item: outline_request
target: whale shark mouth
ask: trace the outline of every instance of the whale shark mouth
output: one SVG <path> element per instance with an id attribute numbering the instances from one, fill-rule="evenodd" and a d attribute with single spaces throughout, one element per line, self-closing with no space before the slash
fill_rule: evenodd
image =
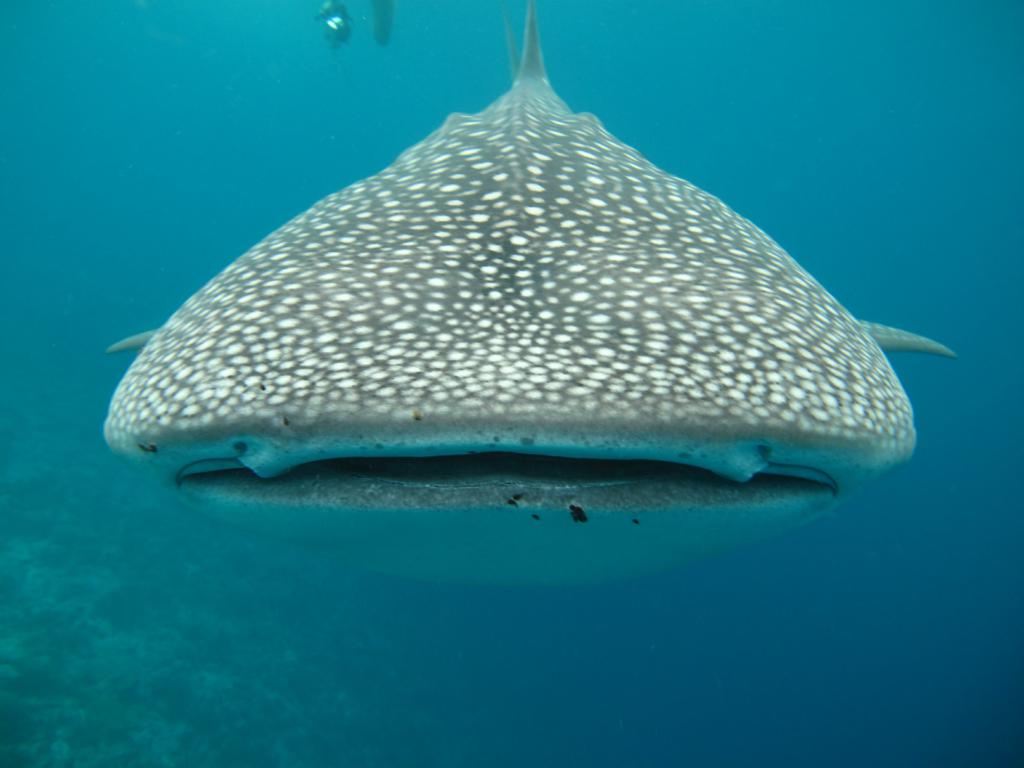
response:
<path id="1" fill-rule="evenodd" d="M 192 499 L 256 498 L 290 506 L 326 506 L 341 509 L 509 508 L 551 512 L 567 510 L 577 518 L 585 515 L 584 498 L 593 508 L 614 511 L 700 506 L 713 507 L 768 498 L 815 499 L 838 495 L 837 483 L 825 472 L 807 467 L 772 465 L 741 483 L 700 467 L 665 460 L 585 458 L 515 452 L 482 452 L 457 455 L 344 457 L 302 463 L 274 477 L 262 477 L 236 460 L 206 460 L 187 466 L 177 477 L 178 487 Z"/>
<path id="2" fill-rule="evenodd" d="M 697 466 L 657 460 L 590 458 L 503 452 L 422 457 L 347 457 L 305 462 L 270 477 L 261 477 L 236 459 L 197 461 L 178 474 L 177 486 L 185 501 L 216 520 L 321 550 L 346 563 L 389 573 L 441 581 L 535 584 L 591 583 L 662 570 L 809 522 L 835 505 L 840 490 L 825 473 L 801 467 L 769 467 L 744 481 L 733 480 Z"/>

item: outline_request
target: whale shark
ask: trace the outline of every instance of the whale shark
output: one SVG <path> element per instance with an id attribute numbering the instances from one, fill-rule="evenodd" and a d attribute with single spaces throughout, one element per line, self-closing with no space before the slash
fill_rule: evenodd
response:
<path id="1" fill-rule="evenodd" d="M 710 194 L 656 166 L 608 132 L 594 115 L 570 111 L 549 82 L 531 0 L 517 70 L 510 89 L 479 114 L 455 114 L 382 171 L 330 195 L 268 235 L 188 299 L 161 327 L 113 346 L 140 349 L 113 395 L 104 429 L 109 446 L 175 488 L 182 499 L 218 520 L 327 551 L 359 567 L 426 579 L 560 584 L 609 580 L 666 569 L 813 521 L 910 456 L 916 443 L 912 409 L 885 351 L 914 351 L 953 356 L 948 347 L 913 333 L 856 319 L 765 232 Z"/>

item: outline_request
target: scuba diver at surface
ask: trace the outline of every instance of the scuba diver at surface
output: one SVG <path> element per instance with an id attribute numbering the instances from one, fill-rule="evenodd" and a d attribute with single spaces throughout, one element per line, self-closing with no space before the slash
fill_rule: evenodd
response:
<path id="1" fill-rule="evenodd" d="M 325 35 L 332 48 L 337 48 L 343 43 L 348 42 L 352 32 L 352 19 L 345 5 L 337 0 L 324 0 L 315 18 L 325 26 Z M 386 45 L 390 38 L 394 12 L 394 0 L 373 0 L 372 4 L 374 21 L 374 36 L 379 45 Z"/>
<path id="2" fill-rule="evenodd" d="M 335 0 L 324 0 L 315 18 L 324 24 L 326 38 L 332 48 L 336 48 L 350 39 L 352 30 L 352 20 L 344 4 Z"/>

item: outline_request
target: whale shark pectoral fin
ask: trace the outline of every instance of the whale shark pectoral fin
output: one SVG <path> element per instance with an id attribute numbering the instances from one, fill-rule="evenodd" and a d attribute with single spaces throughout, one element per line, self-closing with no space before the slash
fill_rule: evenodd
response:
<path id="1" fill-rule="evenodd" d="M 956 359 L 957 355 L 952 349 L 932 339 L 900 329 L 868 321 L 860 321 L 860 325 L 876 342 L 885 353 L 898 352 L 916 352 Z"/>
<path id="2" fill-rule="evenodd" d="M 131 350 L 138 350 L 145 346 L 145 345 L 159 329 L 150 330 L 135 334 L 120 340 L 106 348 L 105 353 L 110 354 Z"/>

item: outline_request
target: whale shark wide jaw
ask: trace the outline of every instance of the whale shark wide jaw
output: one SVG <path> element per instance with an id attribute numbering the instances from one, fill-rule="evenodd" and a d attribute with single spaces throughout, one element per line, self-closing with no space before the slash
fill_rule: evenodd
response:
<path id="1" fill-rule="evenodd" d="M 580 459 L 516 453 L 484 453 L 434 457 L 337 459 L 305 463 L 272 478 L 262 478 L 243 466 L 212 465 L 178 479 L 183 497 L 200 508 L 215 508 L 220 518 L 274 535 L 282 535 L 282 521 L 287 521 L 287 538 L 328 550 L 347 561 L 400 574 L 444 580 L 549 583 L 592 582 L 664 569 L 813 519 L 836 503 L 836 489 L 824 478 L 818 480 L 784 475 L 758 474 L 743 484 L 689 465 L 647 460 Z"/>
<path id="2" fill-rule="evenodd" d="M 370 568 L 431 578 L 485 581 L 569 582 L 606 579 L 670 567 L 814 519 L 881 472 L 909 458 L 915 441 L 911 407 L 882 348 L 952 354 L 942 346 L 912 334 L 855 319 L 766 234 L 711 195 L 657 168 L 606 131 L 593 115 L 572 113 L 547 82 L 531 1 L 521 62 L 513 87 L 481 114 L 451 116 L 439 130 L 401 155 L 392 166 L 317 203 L 243 255 L 186 302 L 161 328 L 112 347 L 143 347 L 114 394 L 104 432 L 111 449 L 152 467 L 192 503 L 217 518 L 326 549 Z"/>
<path id="3" fill-rule="evenodd" d="M 228 435 L 209 431 L 181 437 L 165 430 L 154 433 L 159 441 L 120 445 L 120 449 L 164 473 L 187 503 L 232 524 L 326 550 L 352 564 L 420 578 L 495 583 L 590 583 L 662 570 L 809 522 L 834 507 L 868 477 L 888 468 L 878 455 L 857 444 L 785 444 L 777 438 L 757 440 L 721 435 L 705 425 L 690 440 L 651 425 L 638 435 L 633 424 L 605 424 L 603 434 L 563 425 L 522 424 L 518 434 L 494 420 L 455 435 L 432 423 L 429 412 L 414 411 L 399 419 L 356 422 L 333 428 L 283 416 L 275 426 Z"/>

